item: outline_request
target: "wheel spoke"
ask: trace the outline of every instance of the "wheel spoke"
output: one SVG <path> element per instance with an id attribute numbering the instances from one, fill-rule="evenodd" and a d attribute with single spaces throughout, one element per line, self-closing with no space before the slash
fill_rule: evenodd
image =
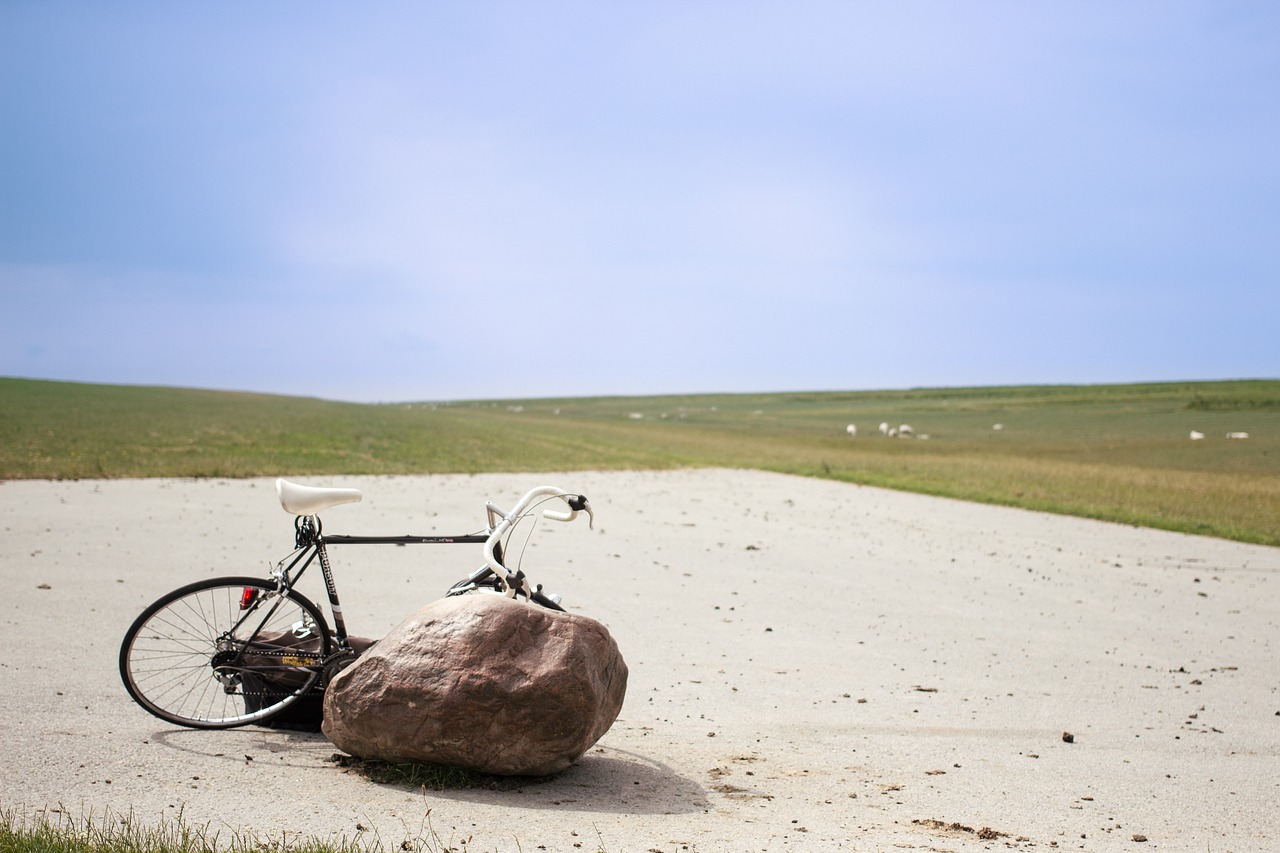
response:
<path id="1" fill-rule="evenodd" d="M 169 721 L 196 727 L 227 727 L 266 719 L 306 693 L 318 677 L 319 664 L 331 650 L 327 627 L 315 607 L 292 593 L 283 596 L 267 581 L 232 578 L 188 586 L 163 598 L 141 615 L 124 639 L 120 664 L 125 686 L 136 701 L 153 714 Z M 292 651 L 314 666 L 286 664 L 270 656 Z M 258 590 L 254 606 L 242 612 L 240 606 L 245 587 Z M 314 629 L 308 637 L 294 637 L 288 632 L 299 619 Z M 307 649 L 307 642 L 320 641 Z"/>

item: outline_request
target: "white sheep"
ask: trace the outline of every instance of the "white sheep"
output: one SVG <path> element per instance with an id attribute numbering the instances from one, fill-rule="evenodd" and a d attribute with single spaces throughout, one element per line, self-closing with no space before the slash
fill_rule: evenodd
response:
<path id="1" fill-rule="evenodd" d="M 847 425 L 846 430 L 847 434 L 851 437 L 856 437 L 857 431 L 856 425 L 851 423 Z"/>
<path id="2" fill-rule="evenodd" d="M 897 429 L 897 433 L 899 437 L 909 438 L 914 436 L 914 429 L 908 424 L 901 424 Z"/>
<path id="3" fill-rule="evenodd" d="M 1202 440 L 1205 438 L 1205 434 L 1198 431 L 1192 430 L 1189 436 L 1190 440 Z"/>
<path id="4" fill-rule="evenodd" d="M 879 431 L 881 435 L 888 435 L 890 428 L 888 422 L 881 422 L 879 426 Z"/>
<path id="5" fill-rule="evenodd" d="M 1249 438 L 1249 432 L 1229 432 L 1226 434 L 1226 438 L 1231 439 L 1245 439 Z"/>

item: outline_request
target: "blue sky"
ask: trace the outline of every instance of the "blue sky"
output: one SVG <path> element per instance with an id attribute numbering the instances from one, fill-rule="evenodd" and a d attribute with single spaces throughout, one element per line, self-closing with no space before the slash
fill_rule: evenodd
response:
<path id="1" fill-rule="evenodd" d="M 715 2 L 707 0 L 628 2 L 0 2 L 0 376 L 220 388 L 375 401 L 1280 377 L 1280 4 L 1272 2 Z"/>

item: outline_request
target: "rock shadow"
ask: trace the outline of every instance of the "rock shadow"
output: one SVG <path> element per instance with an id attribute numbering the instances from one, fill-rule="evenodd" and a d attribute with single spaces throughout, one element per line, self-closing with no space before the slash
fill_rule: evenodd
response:
<path id="1" fill-rule="evenodd" d="M 535 809 L 567 808 L 581 811 L 624 814 L 682 814 L 702 811 L 710 807 L 706 790 L 660 761 L 635 752 L 596 745 L 574 765 L 556 776 L 539 778 L 489 777 L 478 786 L 426 791 L 427 798 Z M 173 729 L 154 731 L 148 739 L 171 749 L 216 761 L 263 766 L 271 765 L 328 772 L 340 769 L 332 758 L 340 752 L 322 733 L 258 727 L 244 727 L 219 731 L 214 739 L 207 730 Z M 400 782 L 377 781 L 366 776 L 366 784 L 416 793 L 420 788 Z"/>
<path id="2" fill-rule="evenodd" d="M 533 809 L 568 809 L 581 811 L 622 814 L 682 814 L 702 811 L 710 807 L 706 791 L 697 783 L 677 773 L 670 767 L 655 759 L 625 750 L 596 746 L 574 765 L 558 775 L 539 779 L 508 779 L 497 789 L 462 789 L 428 792 L 429 797 Z"/>

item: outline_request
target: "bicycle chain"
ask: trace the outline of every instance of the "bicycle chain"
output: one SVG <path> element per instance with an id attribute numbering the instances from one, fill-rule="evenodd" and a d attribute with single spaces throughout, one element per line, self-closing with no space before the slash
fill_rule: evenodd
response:
<path id="1" fill-rule="evenodd" d="M 242 654 L 268 658 L 275 657 L 282 658 L 286 657 L 303 658 L 316 661 L 316 665 L 323 664 L 325 660 L 324 656 L 317 653 L 302 651 L 278 650 L 263 650 L 261 651 L 253 650 L 244 652 Z M 299 666 L 304 666 L 310 668 L 312 664 L 296 664 Z"/>

